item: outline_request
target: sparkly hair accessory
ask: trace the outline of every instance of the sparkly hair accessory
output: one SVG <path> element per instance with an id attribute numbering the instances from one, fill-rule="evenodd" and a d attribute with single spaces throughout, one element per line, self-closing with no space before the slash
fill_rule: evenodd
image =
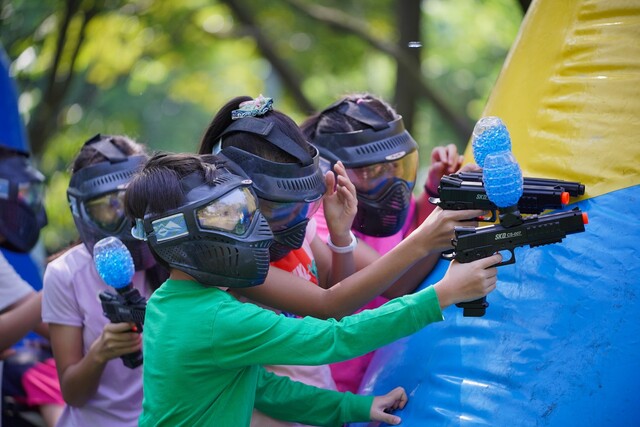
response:
<path id="1" fill-rule="evenodd" d="M 272 98 L 266 98 L 261 95 L 253 100 L 243 102 L 239 104 L 240 108 L 232 111 L 232 120 L 236 120 L 242 118 L 252 116 L 261 116 L 265 114 L 274 108 L 272 106 L 273 102 Z"/>

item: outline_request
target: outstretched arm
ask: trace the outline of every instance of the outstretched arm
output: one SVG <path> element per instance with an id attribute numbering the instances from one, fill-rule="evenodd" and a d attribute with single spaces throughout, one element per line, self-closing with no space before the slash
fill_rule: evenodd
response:
<path id="1" fill-rule="evenodd" d="M 212 351 L 216 354 L 220 368 L 234 368 L 249 365 L 314 365 L 332 363 L 356 357 L 420 330 L 430 323 L 443 320 L 441 310 L 452 304 L 478 299 L 495 289 L 497 269 L 493 267 L 503 259 L 498 254 L 467 263 L 451 262 L 445 276 L 437 283 L 418 292 L 392 300 L 375 309 L 362 311 L 338 321 L 334 319 L 322 320 L 307 316 L 301 319 L 280 316 L 252 304 L 239 304 L 230 297 L 224 303 L 216 305 L 216 316 L 208 330 L 216 330 L 216 341 L 211 343 Z M 366 274 L 366 269 L 355 274 Z"/>
<path id="2" fill-rule="evenodd" d="M 483 211 L 446 211 L 438 208 L 418 229 L 385 255 L 330 288 L 325 290 L 299 277 L 272 267 L 269 272 L 264 284 L 255 287 L 234 289 L 242 295 L 263 304 L 302 316 L 311 316 L 319 318 L 341 318 L 352 313 L 385 291 L 398 280 L 416 263 L 432 252 L 438 253 L 450 247 L 454 227 L 461 224 L 461 220 L 479 216 Z M 423 280 L 424 276 L 410 278 L 415 282 L 414 288 Z"/>
<path id="3" fill-rule="evenodd" d="M 282 377 L 267 371 L 261 367 L 256 394 L 255 407 L 259 410 L 272 417 L 281 420 L 315 425 L 340 426 L 348 422 L 382 421 L 393 425 L 399 424 L 400 418 L 386 412 L 405 407 L 407 400 L 407 395 L 402 387 L 398 387 L 385 395 L 381 396 L 371 396 L 355 395 L 349 392 L 343 393 L 319 388 L 290 380 L 288 377 Z"/>

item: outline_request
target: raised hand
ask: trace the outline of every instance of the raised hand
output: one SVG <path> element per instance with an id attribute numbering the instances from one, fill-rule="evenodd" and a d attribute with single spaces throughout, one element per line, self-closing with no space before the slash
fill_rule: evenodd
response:
<path id="1" fill-rule="evenodd" d="M 447 144 L 449 145 L 436 147 L 432 150 L 431 157 L 431 164 L 428 171 L 427 179 L 425 184 L 425 188 L 430 195 L 437 194 L 437 189 L 442 176 L 454 173 L 460 169 L 464 159 L 462 155 L 459 155 L 457 148 L 454 144 Z"/>
<path id="2" fill-rule="evenodd" d="M 334 172 L 330 171 L 325 174 L 325 181 L 327 189 L 323 198 L 323 207 L 325 217 L 330 234 L 332 242 L 339 246 L 346 246 L 351 242 L 350 231 L 353 220 L 357 212 L 357 200 L 355 187 L 346 174 L 346 170 L 342 162 L 338 161 L 334 168 Z"/>

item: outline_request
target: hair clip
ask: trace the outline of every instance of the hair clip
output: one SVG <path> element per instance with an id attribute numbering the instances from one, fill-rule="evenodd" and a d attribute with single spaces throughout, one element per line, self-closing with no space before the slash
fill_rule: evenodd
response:
<path id="1" fill-rule="evenodd" d="M 273 102 L 272 98 L 266 98 L 261 95 L 253 100 L 243 102 L 239 104 L 240 108 L 232 111 L 232 120 L 238 119 L 251 116 L 261 116 L 267 113 L 268 111 L 273 110 L 272 106 Z"/>

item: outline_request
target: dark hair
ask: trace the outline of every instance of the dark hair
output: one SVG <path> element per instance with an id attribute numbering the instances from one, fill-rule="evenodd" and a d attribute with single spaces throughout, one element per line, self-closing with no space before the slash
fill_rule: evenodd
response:
<path id="1" fill-rule="evenodd" d="M 107 161 L 107 158 L 105 157 L 89 143 L 85 143 L 71 165 L 71 172 L 72 174 L 77 172 L 83 168 L 101 162 Z M 96 139 L 96 142 L 100 140 L 108 139 L 119 148 L 122 153 L 128 156 L 137 155 L 146 155 L 146 150 L 142 145 L 125 136 L 118 135 L 114 136 L 108 135 L 102 135 L 101 139 Z"/>
<path id="2" fill-rule="evenodd" d="M 206 183 L 213 183 L 218 175 L 215 164 L 216 156 L 209 155 L 203 156 L 194 154 L 161 152 L 152 156 L 141 170 L 131 180 L 125 193 L 125 212 L 130 219 L 143 218 L 147 214 L 160 214 L 176 208 L 182 205 L 185 195 L 181 182 L 183 178 L 194 173 L 200 173 Z"/>
<path id="3" fill-rule="evenodd" d="M 263 139 L 257 135 L 245 132 L 234 132 L 224 138 L 223 147 L 233 146 L 268 160 L 284 163 L 296 163 L 296 159 L 288 153 L 270 144 L 265 143 Z M 240 96 L 232 99 L 219 110 L 210 123 L 202 138 L 198 152 L 202 154 L 211 154 L 214 146 L 220 139 L 220 135 L 233 123 L 231 112 L 239 108 L 240 103 L 254 99 L 247 96 Z M 315 151 L 309 143 L 295 122 L 285 114 L 277 110 L 272 110 L 259 117 L 264 120 L 271 122 L 293 141 L 313 155 Z"/>
<path id="4" fill-rule="evenodd" d="M 399 117 L 396 111 L 387 103 L 380 98 L 366 93 L 361 94 L 355 93 L 345 96 L 338 102 L 324 110 L 309 117 L 302 123 L 300 127 L 304 135 L 309 141 L 313 141 L 318 134 L 322 134 L 343 133 L 367 129 L 367 125 L 344 114 L 337 107 L 346 102 L 350 102 L 358 104 L 364 103 L 368 109 L 372 110 L 389 123 Z"/>

